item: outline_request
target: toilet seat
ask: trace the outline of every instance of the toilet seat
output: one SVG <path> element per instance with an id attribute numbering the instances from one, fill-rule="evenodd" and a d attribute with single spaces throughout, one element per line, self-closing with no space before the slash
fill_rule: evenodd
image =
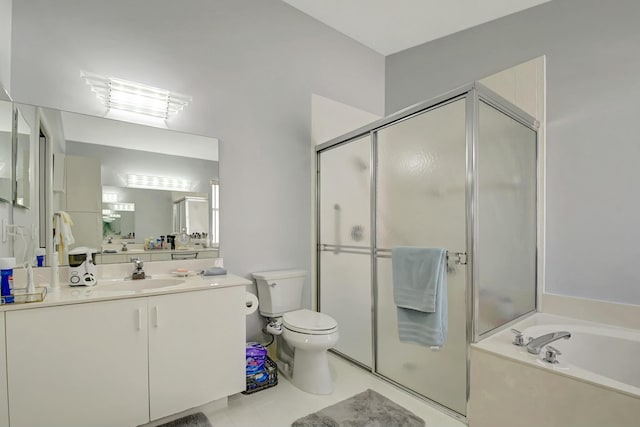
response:
<path id="1" fill-rule="evenodd" d="M 312 335 L 327 335 L 337 331 L 337 323 L 334 319 L 327 315 L 322 313 L 316 312 L 306 309 L 294 310 L 296 311 L 288 312 L 283 314 L 283 326 L 290 331 Z"/>

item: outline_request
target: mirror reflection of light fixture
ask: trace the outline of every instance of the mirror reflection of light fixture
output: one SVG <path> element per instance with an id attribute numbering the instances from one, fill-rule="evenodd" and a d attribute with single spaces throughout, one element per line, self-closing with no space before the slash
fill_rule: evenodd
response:
<path id="1" fill-rule="evenodd" d="M 81 71 L 81 76 L 91 88 L 101 103 L 109 109 L 117 109 L 161 118 L 166 120 L 175 115 L 191 102 L 192 97 L 172 92 L 167 90 L 117 78 L 102 76 L 97 74 Z"/>
<path id="2" fill-rule="evenodd" d="M 114 211 L 135 211 L 135 203 L 115 203 L 111 205 L 111 206 Z"/>
<path id="3" fill-rule="evenodd" d="M 127 187 L 137 188 L 176 191 L 191 191 L 191 181 L 182 179 L 175 178 L 148 176 L 144 175 L 128 174 L 127 177 Z"/>
<path id="4" fill-rule="evenodd" d="M 117 202 L 118 200 L 118 193 L 104 192 L 102 194 L 102 202 L 105 203 L 110 203 Z"/>

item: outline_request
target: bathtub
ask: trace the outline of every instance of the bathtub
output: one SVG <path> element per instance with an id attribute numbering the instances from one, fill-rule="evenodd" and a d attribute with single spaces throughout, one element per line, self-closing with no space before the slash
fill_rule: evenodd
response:
<path id="1" fill-rule="evenodd" d="M 555 364 L 544 361 L 545 347 L 538 356 L 528 353 L 526 348 L 513 345 L 513 334 L 509 328 L 472 345 L 469 414 L 469 426 L 531 425 L 536 427 L 547 426 L 600 426 L 604 425 L 635 426 L 640 425 L 640 331 L 620 328 L 553 315 L 537 313 L 511 327 L 522 331 L 525 337 L 536 337 L 552 332 L 567 331 L 571 333 L 571 339 L 561 339 L 550 344 L 562 353 Z"/>
<path id="2" fill-rule="evenodd" d="M 550 364 L 543 361 L 538 357 L 536 362 L 550 369 L 603 386 L 628 393 L 640 399 L 640 331 L 631 330 L 593 325 L 562 323 L 539 325 L 528 327 L 522 331 L 525 337 L 536 337 L 551 332 L 568 331 L 572 334 L 570 339 L 562 339 L 550 344 L 562 353 L 558 358 L 559 364 Z M 544 357 L 544 348 L 540 356 Z"/>

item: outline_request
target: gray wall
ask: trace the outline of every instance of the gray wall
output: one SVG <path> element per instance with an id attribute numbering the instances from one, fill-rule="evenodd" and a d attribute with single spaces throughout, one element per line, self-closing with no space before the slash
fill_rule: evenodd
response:
<path id="1" fill-rule="evenodd" d="M 546 292 L 640 305 L 640 271 L 637 267 L 639 232 L 638 219 L 640 208 L 637 173 L 640 150 L 637 128 L 640 106 L 638 102 L 640 67 L 640 3 L 636 0 L 555 0 L 546 4 L 389 56 L 386 61 L 386 109 L 388 113 L 540 55 L 547 56 L 547 169 Z"/>
<path id="2" fill-rule="evenodd" d="M 3 87 L 10 94 L 11 68 L 11 46 L 12 0 L 0 0 L 0 93 Z"/>
<path id="3" fill-rule="evenodd" d="M 0 99 L 7 100 L 4 93 L 3 88 L 10 92 L 11 51 L 11 42 L 12 0 L 0 0 Z M 0 202 L 0 222 L 5 219 L 10 223 L 12 222 L 12 211 L 10 203 Z M 11 256 L 12 250 L 10 243 L 4 243 L 0 242 L 0 256 Z"/>
<path id="4" fill-rule="evenodd" d="M 381 115 L 384 110 L 384 57 L 278 0 L 192 0 L 188 2 L 165 0 L 113 0 L 106 3 L 101 0 L 18 0 L 13 4 L 12 93 L 18 101 L 89 114 L 103 114 L 93 95 L 79 76 L 81 70 L 124 78 L 193 95 L 193 103 L 168 124 L 173 129 L 220 138 L 221 220 L 222 255 L 229 271 L 246 276 L 253 271 L 286 268 L 311 269 L 311 189 L 310 96 L 315 93 Z M 249 319 L 249 339 L 260 324 L 256 315 Z M 310 305 L 309 279 L 303 298 Z"/>

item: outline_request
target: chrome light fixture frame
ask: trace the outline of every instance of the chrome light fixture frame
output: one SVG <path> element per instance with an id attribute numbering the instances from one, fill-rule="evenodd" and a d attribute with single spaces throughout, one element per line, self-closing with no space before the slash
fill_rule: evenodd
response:
<path id="1" fill-rule="evenodd" d="M 109 77 L 81 70 L 81 76 L 90 87 L 100 102 L 108 109 L 116 109 L 150 116 L 168 120 L 186 107 L 193 100 L 190 96 L 151 86 L 114 77 Z"/>

